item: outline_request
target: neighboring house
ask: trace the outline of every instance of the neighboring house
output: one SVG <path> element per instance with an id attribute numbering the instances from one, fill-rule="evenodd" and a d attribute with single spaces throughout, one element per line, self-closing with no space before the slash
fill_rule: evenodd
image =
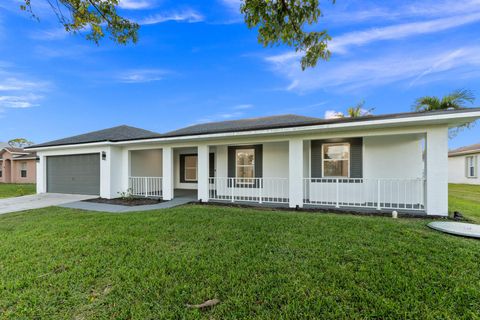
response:
<path id="1" fill-rule="evenodd" d="M 37 192 L 80 193 L 98 195 L 105 198 L 114 198 L 129 189 L 136 196 L 154 196 L 169 200 L 188 189 L 196 193 L 199 201 L 230 202 L 255 202 L 294 207 L 357 207 L 384 210 L 414 211 L 434 215 L 448 215 L 448 128 L 480 119 L 480 109 L 457 110 L 406 113 L 355 118 L 325 119 L 287 115 L 199 124 L 163 134 L 126 126 L 121 126 L 36 145 L 31 147 L 38 155 L 37 172 Z"/>
<path id="2" fill-rule="evenodd" d="M 454 149 L 449 152 L 449 183 L 470 184 L 475 184 L 480 185 L 479 169 L 480 163 L 480 143 Z"/>
<path id="3" fill-rule="evenodd" d="M 8 146 L 0 149 L 0 183 L 36 183 L 36 153 L 20 148 L 16 148 Z"/>

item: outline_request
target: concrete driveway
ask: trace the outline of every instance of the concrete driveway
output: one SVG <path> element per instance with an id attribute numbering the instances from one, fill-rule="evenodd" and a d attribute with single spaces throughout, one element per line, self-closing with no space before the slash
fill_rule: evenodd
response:
<path id="1" fill-rule="evenodd" d="M 0 214 L 2 214 L 27 210 L 36 209 L 52 206 L 55 206 L 64 204 L 98 197 L 99 196 L 83 195 L 61 194 L 50 193 L 45 194 L 40 194 L 17 197 L 2 199 L 0 199 Z"/>

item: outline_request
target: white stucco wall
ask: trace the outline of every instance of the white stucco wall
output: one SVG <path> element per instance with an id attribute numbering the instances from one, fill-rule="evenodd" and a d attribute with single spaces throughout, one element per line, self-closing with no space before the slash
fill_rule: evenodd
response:
<path id="1" fill-rule="evenodd" d="M 122 172 L 122 165 L 121 147 L 100 146 L 98 147 L 84 147 L 59 149 L 37 152 L 37 156 L 41 159 L 37 166 L 37 193 L 43 193 L 47 192 L 46 169 L 47 162 L 46 157 L 51 156 L 68 155 L 89 154 L 106 152 L 106 160 L 100 160 L 100 197 L 107 198 L 117 197 L 116 191 L 117 192 L 122 189 L 122 184 L 121 182 L 124 178 Z M 112 172 L 115 172 L 116 177 L 112 179 Z M 111 185 L 113 181 L 115 185 Z"/>
<path id="2" fill-rule="evenodd" d="M 363 174 L 364 178 L 383 178 L 410 179 L 423 178 L 424 164 L 422 154 L 423 150 L 422 143 L 422 137 L 415 135 L 395 135 L 391 136 L 364 137 Z"/>
<path id="3" fill-rule="evenodd" d="M 479 153 L 466 155 L 454 156 L 449 157 L 448 161 L 449 183 L 466 184 L 471 184 L 480 185 L 480 178 L 477 173 L 477 177 L 473 177 L 471 178 L 467 177 L 466 172 L 466 158 L 469 156 L 476 156 L 477 160 L 477 172 L 479 171 L 480 165 L 480 151 Z"/>
<path id="4" fill-rule="evenodd" d="M 124 177 L 123 166 L 123 158 L 122 154 L 124 149 L 120 147 L 110 147 L 110 155 L 109 159 L 107 158 L 110 162 L 110 177 L 111 181 L 110 186 L 110 198 L 114 198 L 119 197 L 121 192 L 123 192 L 123 181 L 129 177 Z"/>

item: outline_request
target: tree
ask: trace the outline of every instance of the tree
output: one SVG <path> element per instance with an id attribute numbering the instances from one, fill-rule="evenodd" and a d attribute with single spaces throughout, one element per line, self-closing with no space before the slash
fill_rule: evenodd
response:
<path id="1" fill-rule="evenodd" d="M 89 30 L 86 34 L 86 39 L 95 42 L 97 45 L 101 39 L 105 37 L 105 33 L 109 33 L 112 40 L 120 44 L 136 43 L 138 39 L 138 35 L 139 25 L 136 23 L 120 16 L 117 12 L 117 7 L 120 0 L 42 0 L 48 3 L 60 22 L 64 27 L 66 32 L 77 33 L 82 31 Z M 30 13 L 32 17 L 38 20 L 39 18 L 35 13 L 32 7 L 31 0 L 22 0 L 23 4 L 19 8 Z"/>
<path id="2" fill-rule="evenodd" d="M 426 96 L 418 98 L 415 102 L 414 106 L 414 110 L 418 112 L 439 110 L 458 109 L 466 108 L 466 103 L 472 103 L 475 101 L 475 97 L 472 91 L 463 89 L 459 89 L 450 93 L 451 94 L 446 95 L 441 98 L 434 96 Z M 453 138 L 465 128 L 470 128 L 474 126 L 474 121 L 451 129 L 449 131 L 449 137 Z"/>
<path id="3" fill-rule="evenodd" d="M 465 108 L 467 102 L 472 104 L 475 100 L 475 97 L 472 91 L 463 89 L 462 89 L 451 92 L 450 94 L 446 95 L 441 98 L 434 96 L 426 96 L 418 98 L 415 102 L 414 107 L 414 111 L 430 111 L 437 110 L 458 109 Z"/>
<path id="4" fill-rule="evenodd" d="M 357 105 L 353 107 L 351 107 L 347 109 L 347 113 L 348 117 L 352 118 L 356 118 L 369 115 L 372 113 L 375 108 L 366 109 L 365 106 L 365 100 L 360 101 L 362 102 L 357 103 Z"/>
<path id="5" fill-rule="evenodd" d="M 328 48 L 328 43 L 331 39 L 326 30 L 318 31 L 305 31 L 306 26 L 317 23 L 322 14 L 319 5 L 319 0 L 243 0 L 240 9 L 248 28 L 258 28 L 258 40 L 264 47 L 284 44 L 294 48 L 301 56 L 301 66 L 303 70 L 309 67 L 314 67 L 320 59 L 328 60 L 331 54 Z M 93 41 L 97 44 L 108 33 L 111 39 L 119 44 L 136 43 L 138 39 L 139 24 L 120 16 L 117 11 L 119 0 L 42 0 L 48 3 L 67 32 L 76 33 L 87 30 L 86 38 Z M 22 0 L 21 9 L 30 13 L 34 18 L 38 19 L 32 8 L 31 0 Z M 336 0 L 330 0 L 333 4 Z"/>
<path id="6" fill-rule="evenodd" d="M 22 148 L 33 145 L 33 142 L 30 141 L 24 138 L 16 138 L 9 141 L 8 140 L 8 144 L 12 147 L 18 148 Z"/>

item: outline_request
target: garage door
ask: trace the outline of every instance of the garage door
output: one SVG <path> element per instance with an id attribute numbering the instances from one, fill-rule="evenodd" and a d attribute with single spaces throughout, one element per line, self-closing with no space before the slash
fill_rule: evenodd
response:
<path id="1" fill-rule="evenodd" d="M 100 195 L 100 154 L 83 154 L 81 155 L 57 156 L 47 157 L 47 192 L 54 193 L 82 194 L 89 195 Z"/>

